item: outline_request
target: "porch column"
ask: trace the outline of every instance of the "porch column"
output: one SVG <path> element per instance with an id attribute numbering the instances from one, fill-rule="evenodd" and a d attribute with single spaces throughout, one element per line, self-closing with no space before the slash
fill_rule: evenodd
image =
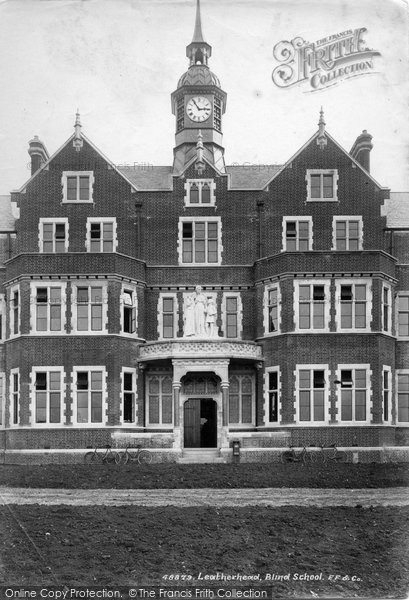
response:
<path id="1" fill-rule="evenodd" d="M 227 427 L 229 422 L 228 416 L 229 406 L 229 382 L 227 381 L 222 381 L 220 385 L 221 385 L 222 399 L 222 423 L 223 427 Z"/>
<path id="2" fill-rule="evenodd" d="M 180 425 L 180 409 L 179 405 L 180 401 L 180 396 L 181 382 L 179 381 L 173 381 L 172 388 L 173 386 L 173 398 L 174 420 L 174 427 L 179 427 Z"/>

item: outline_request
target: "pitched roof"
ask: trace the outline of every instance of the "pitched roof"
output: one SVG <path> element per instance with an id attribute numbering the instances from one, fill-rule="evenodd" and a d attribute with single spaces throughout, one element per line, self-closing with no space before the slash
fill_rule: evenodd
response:
<path id="1" fill-rule="evenodd" d="M 117 168 L 120 173 L 133 184 L 138 191 L 159 190 L 172 190 L 172 178 L 173 168 L 170 166 L 137 165 L 133 166 L 119 166 Z"/>
<path id="2" fill-rule="evenodd" d="M 12 204 L 9 195 L 0 195 L 0 231 L 13 231 L 15 228 L 15 217 L 12 211 Z"/>
<path id="3" fill-rule="evenodd" d="M 382 208 L 382 214 L 387 217 L 387 226 L 392 228 L 409 227 L 409 192 L 390 192 L 390 199 L 386 199 Z"/>
<path id="4" fill-rule="evenodd" d="M 226 166 L 226 171 L 230 177 L 230 189 L 237 190 L 241 189 L 245 190 L 250 189 L 264 189 L 267 184 L 281 169 L 283 165 L 265 165 L 249 164 L 238 166 L 239 165 Z"/>

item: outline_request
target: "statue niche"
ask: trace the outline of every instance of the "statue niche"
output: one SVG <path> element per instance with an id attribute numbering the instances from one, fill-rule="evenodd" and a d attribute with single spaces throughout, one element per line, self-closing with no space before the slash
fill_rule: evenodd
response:
<path id="1" fill-rule="evenodd" d="M 216 324 L 217 318 L 217 308 L 214 296 L 206 296 L 202 288 L 199 284 L 193 292 L 186 297 L 184 305 L 184 337 L 209 338 L 218 337 L 218 329 Z"/>

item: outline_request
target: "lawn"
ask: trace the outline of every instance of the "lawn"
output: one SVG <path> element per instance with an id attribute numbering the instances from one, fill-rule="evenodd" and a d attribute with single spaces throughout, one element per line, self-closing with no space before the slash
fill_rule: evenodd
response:
<path id="1" fill-rule="evenodd" d="M 169 464 L 137 465 L 133 464 L 124 466 L 119 465 L 0 465 L 0 486 L 60 488 L 221 488 L 309 487 L 330 488 L 365 488 L 409 486 L 409 469 L 407 464 L 381 464 L 377 463 L 365 464 L 343 464 L 337 463 L 324 465 L 280 464 L 251 463 L 243 464 L 202 464 L 181 465 Z"/>
<path id="2" fill-rule="evenodd" d="M 0 571 L 0 585 L 16 586 L 85 585 L 139 587 L 153 585 L 165 587 L 174 586 L 164 576 L 178 574 L 186 579 L 176 584 L 178 590 L 203 586 L 211 589 L 232 588 L 232 584 L 205 581 L 199 577 L 214 574 L 260 576 L 246 588 L 269 588 L 273 598 L 315 597 L 348 598 L 405 598 L 408 590 L 409 555 L 408 542 L 404 535 L 409 526 L 409 509 L 309 508 L 241 508 L 237 509 L 187 508 L 81 507 L 2 506 L 0 553 L 2 564 Z M 296 574 L 322 577 L 318 581 L 295 580 Z M 288 575 L 289 581 L 267 580 L 268 575 Z M 330 575 L 348 576 L 350 580 L 329 579 Z"/>

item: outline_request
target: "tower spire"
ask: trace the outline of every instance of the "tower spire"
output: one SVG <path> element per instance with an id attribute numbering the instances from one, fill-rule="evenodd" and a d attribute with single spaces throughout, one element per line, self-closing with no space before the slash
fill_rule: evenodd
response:
<path id="1" fill-rule="evenodd" d="M 200 0 L 196 0 L 196 12 L 195 25 L 192 42 L 186 47 L 186 56 L 189 58 L 190 62 L 189 66 L 198 65 L 202 65 L 207 66 L 209 57 L 211 56 L 211 46 L 206 42 L 205 42 L 202 30 L 201 17 Z"/>
<path id="2" fill-rule="evenodd" d="M 197 0 L 196 10 L 196 14 L 195 27 L 193 36 L 192 43 L 203 43 L 204 39 L 202 31 L 201 19 L 200 4 L 200 0 Z"/>
<path id="3" fill-rule="evenodd" d="M 79 152 L 83 146 L 83 142 L 81 134 L 81 127 L 79 108 L 77 108 L 75 124 L 74 125 L 75 132 L 73 141 L 73 145 L 75 148 L 77 152 Z"/>

